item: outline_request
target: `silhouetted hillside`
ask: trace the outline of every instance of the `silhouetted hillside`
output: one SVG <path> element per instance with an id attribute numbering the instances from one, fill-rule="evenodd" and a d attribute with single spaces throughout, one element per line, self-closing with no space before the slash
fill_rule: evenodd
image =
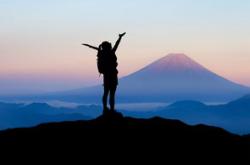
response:
<path id="1" fill-rule="evenodd" d="M 203 124 L 215 126 L 223 128 L 229 131 L 234 133 L 243 135 L 245 134 L 249 134 L 250 130 L 250 99 L 249 94 L 245 96 L 240 98 L 236 100 L 230 102 L 226 104 L 214 105 L 207 105 L 200 102 L 194 101 L 179 101 L 165 107 L 161 107 L 153 111 L 143 112 L 124 112 L 128 116 L 136 116 L 142 118 L 151 118 L 157 116 L 164 118 L 171 119 L 177 119 L 189 124 L 198 124 L 202 123 Z"/>
<path id="2" fill-rule="evenodd" d="M 227 132 L 222 129 L 218 128 L 201 125 L 193 126 L 189 126 L 179 121 L 158 118 L 146 119 L 125 118 L 118 114 L 107 114 L 94 120 L 73 122 L 55 123 L 47 124 L 32 128 L 24 129 L 16 129 L 0 132 L 0 143 L 1 147 L 6 146 L 13 151 L 20 149 L 31 149 L 28 151 L 37 152 L 46 149 L 46 152 L 50 151 L 56 154 L 61 152 L 69 154 L 76 153 L 82 155 L 82 160 L 87 159 L 90 154 L 97 158 L 104 155 L 111 156 L 108 158 L 117 157 L 127 159 L 138 158 L 143 160 L 152 159 L 161 160 L 167 162 L 175 157 L 181 158 L 187 156 L 191 159 L 205 158 L 209 160 L 214 159 L 231 160 L 229 159 L 247 160 L 250 152 L 250 138 L 238 136 Z"/>

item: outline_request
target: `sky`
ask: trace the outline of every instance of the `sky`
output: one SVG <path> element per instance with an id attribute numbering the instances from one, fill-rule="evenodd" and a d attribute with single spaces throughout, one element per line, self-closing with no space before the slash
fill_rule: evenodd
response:
<path id="1" fill-rule="evenodd" d="M 2 95 L 38 93 L 53 91 L 61 91 L 89 86 L 103 82 L 97 73 L 96 60 L 96 52 L 80 45 L 84 42 L 97 46 L 104 40 L 115 42 L 119 33 L 127 32 L 117 52 L 119 63 L 120 77 L 127 75 L 160 58 L 170 53 L 184 53 L 211 70 L 235 82 L 250 86 L 250 0 L 244 0 L 158 0 L 107 0 L 103 1 L 97 0 L 45 0 L 41 1 L 35 0 L 0 0 L 0 90 Z"/>

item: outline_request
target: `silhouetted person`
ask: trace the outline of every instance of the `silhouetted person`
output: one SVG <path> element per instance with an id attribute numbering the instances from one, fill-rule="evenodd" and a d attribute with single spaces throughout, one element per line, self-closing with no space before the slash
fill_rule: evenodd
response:
<path id="1" fill-rule="evenodd" d="M 102 101 L 103 103 L 103 109 L 104 113 L 108 111 L 107 101 L 108 95 L 110 96 L 109 101 L 110 105 L 110 109 L 111 111 L 115 111 L 115 95 L 118 83 L 118 74 L 117 65 L 118 67 L 116 52 L 122 38 L 126 33 L 122 33 L 124 34 L 119 34 L 119 37 L 114 47 L 112 49 L 112 44 L 109 42 L 105 41 L 98 47 L 92 46 L 88 44 L 82 44 L 98 51 L 98 61 L 97 63 L 100 74 L 103 74 L 103 79 L 104 85 L 103 83 L 104 88 L 104 92 Z"/>

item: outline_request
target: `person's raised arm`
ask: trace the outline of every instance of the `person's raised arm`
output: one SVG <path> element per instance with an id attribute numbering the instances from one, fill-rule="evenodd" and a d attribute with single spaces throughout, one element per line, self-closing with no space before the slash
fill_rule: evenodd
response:
<path id="1" fill-rule="evenodd" d="M 117 49 L 123 36 L 127 33 L 126 32 L 122 34 L 119 34 L 119 37 L 115 44 L 115 45 L 112 50 L 113 50 L 115 53 Z"/>
<path id="2" fill-rule="evenodd" d="M 94 46 L 92 46 L 88 44 L 81 44 L 83 45 L 96 50 L 99 50 L 99 48 Z"/>

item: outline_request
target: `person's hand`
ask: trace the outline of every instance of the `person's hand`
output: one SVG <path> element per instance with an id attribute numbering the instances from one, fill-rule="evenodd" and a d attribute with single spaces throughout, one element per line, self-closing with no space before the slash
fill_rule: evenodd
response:
<path id="1" fill-rule="evenodd" d="M 84 44 L 84 43 L 81 45 L 88 46 L 90 46 L 88 44 Z"/>
<path id="2" fill-rule="evenodd" d="M 126 33 L 127 32 L 120 34 L 119 33 L 119 37 L 123 37 Z"/>

